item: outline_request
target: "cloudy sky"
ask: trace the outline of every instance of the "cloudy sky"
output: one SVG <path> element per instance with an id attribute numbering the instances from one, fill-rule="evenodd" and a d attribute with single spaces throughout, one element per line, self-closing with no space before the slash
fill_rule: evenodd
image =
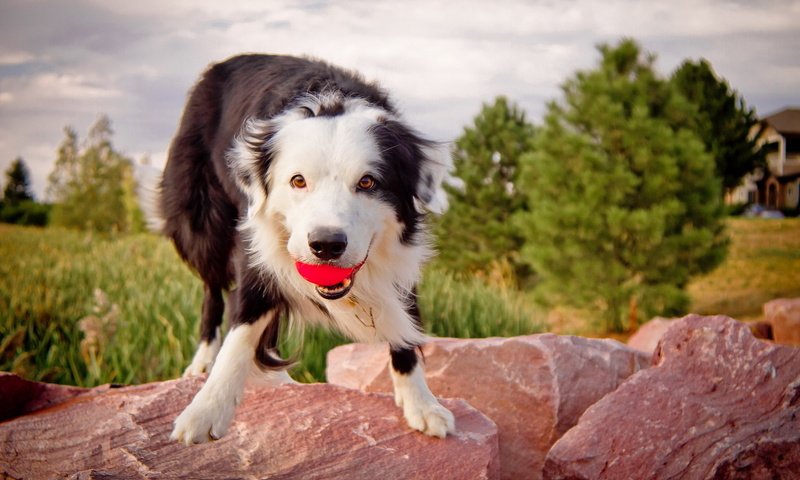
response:
<path id="1" fill-rule="evenodd" d="M 154 166 L 162 166 L 189 87 L 208 64 L 245 51 L 312 55 L 359 71 L 391 90 L 407 119 L 419 129 L 438 140 L 453 140 L 487 100 L 503 93 L 521 105 L 534 122 L 541 118 L 547 101 L 559 97 L 559 85 L 578 69 L 592 68 L 598 58 L 595 45 L 631 36 L 658 56 L 657 67 L 666 76 L 684 59 L 706 58 L 761 116 L 800 101 L 800 1 L 733 0 L 609 0 L 599 2 L 589 0 L 447 1 L 425 0 L 378 1 L 198 0 L 139 0 L 132 2 L 89 0 L 0 0 L 0 171 L 4 172 L 15 157 L 22 156 L 32 170 L 34 191 L 42 199 L 64 126 L 73 126 L 83 138 L 100 113 L 108 114 L 113 121 L 115 147 L 138 160 L 147 155 Z"/>

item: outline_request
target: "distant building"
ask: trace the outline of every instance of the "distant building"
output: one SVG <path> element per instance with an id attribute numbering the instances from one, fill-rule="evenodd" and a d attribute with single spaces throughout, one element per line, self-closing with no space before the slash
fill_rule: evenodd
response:
<path id="1" fill-rule="evenodd" d="M 767 144 L 767 171 L 758 171 L 745 177 L 742 185 L 734 190 L 728 199 L 729 203 L 744 203 L 757 204 L 776 209 L 784 208 L 789 209 L 796 208 L 800 199 L 800 108 L 786 108 L 762 119 L 761 123 L 764 128 L 762 142 Z"/>

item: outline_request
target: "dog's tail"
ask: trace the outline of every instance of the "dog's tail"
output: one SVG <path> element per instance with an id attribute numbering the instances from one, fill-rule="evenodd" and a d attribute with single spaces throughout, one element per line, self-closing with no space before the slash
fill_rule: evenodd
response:
<path id="1" fill-rule="evenodd" d="M 162 171 L 157 168 L 150 165 L 137 165 L 135 174 L 137 185 L 136 191 L 140 207 L 144 215 L 148 229 L 155 233 L 162 233 L 163 231 L 165 222 L 161 205 L 161 185 Z"/>

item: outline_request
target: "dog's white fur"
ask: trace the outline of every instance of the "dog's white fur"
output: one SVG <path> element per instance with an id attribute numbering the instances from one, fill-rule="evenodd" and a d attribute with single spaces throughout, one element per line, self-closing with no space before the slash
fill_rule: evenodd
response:
<path id="1" fill-rule="evenodd" d="M 395 401 L 397 406 L 403 409 L 404 416 L 410 427 L 429 435 L 444 438 L 448 432 L 454 431 L 454 418 L 451 412 L 442 406 L 436 399 L 425 382 L 424 372 L 421 364 L 417 364 L 409 374 L 401 374 L 390 369 L 394 390 Z"/>
<path id="2" fill-rule="evenodd" d="M 217 328 L 215 337 L 213 341 L 209 342 L 204 341 L 200 343 L 196 352 L 190 364 L 184 372 L 184 376 L 198 375 L 210 372 L 214 362 L 220 350 L 222 337 L 220 329 Z"/>
<path id="3" fill-rule="evenodd" d="M 249 205 L 247 217 L 240 227 L 252 265 L 279 282 L 295 316 L 337 329 L 355 340 L 367 342 L 384 341 L 397 348 L 419 345 L 426 339 L 406 310 L 413 286 L 418 282 L 422 265 L 432 254 L 427 242 L 403 243 L 400 238 L 403 228 L 393 208 L 373 196 L 357 191 L 355 187 L 365 174 L 382 181 L 376 164 L 381 153 L 368 128 L 391 114 L 357 99 L 346 99 L 345 114 L 328 117 L 306 117 L 300 107 L 316 111 L 329 99 L 317 95 L 273 120 L 249 120 L 229 153 L 229 165 L 252 177 L 258 160 L 246 146 L 249 137 L 262 138 L 268 129 L 277 130 L 272 146 L 276 152 L 267 179 L 268 195 L 257 181 L 239 185 L 247 193 Z M 194 374 L 215 363 L 208 380 L 188 407 L 176 420 L 172 438 L 190 444 L 220 438 L 227 431 L 248 377 L 264 386 L 290 382 L 291 378 L 283 371 L 259 374 L 253 354 L 262 332 L 276 312 L 272 312 L 250 325 L 238 325 L 229 332 L 214 363 L 215 346 L 201 347 L 186 374 Z M 308 234 L 318 227 L 334 227 L 347 233 L 347 250 L 338 265 L 355 266 L 365 261 L 347 298 L 333 301 L 322 299 L 313 286 L 297 273 L 294 261 L 314 261 L 308 243 Z M 432 436 L 443 437 L 455 428 L 452 414 L 440 405 L 425 383 L 422 366 L 418 363 L 408 375 L 392 372 L 396 400 L 411 427 Z M 442 211 L 446 206 L 446 197 L 440 186 L 450 167 L 449 158 L 443 153 L 440 162 L 430 162 L 428 175 L 436 189 L 426 193 L 428 200 L 417 204 L 419 210 Z M 299 174 L 306 178 L 307 188 L 292 188 L 291 178 Z M 318 304 L 323 304 L 329 314 L 322 313 Z"/>
<path id="4" fill-rule="evenodd" d="M 255 265 L 292 288 L 286 290 L 293 294 L 289 301 L 302 320 L 337 328 L 351 338 L 363 342 L 386 341 L 396 347 L 422 344 L 425 338 L 408 316 L 402 298 L 407 297 L 419 278 L 422 265 L 432 254 L 427 242 L 407 246 L 399 240 L 403 226 L 398 222 L 392 207 L 354 189 L 362 175 L 371 174 L 381 181 L 373 163 L 380 153 L 367 129 L 388 112 L 365 105 L 362 100 L 350 99 L 347 103 L 348 113 L 334 117 L 305 118 L 294 109 L 275 119 L 272 125 L 252 121 L 248 123 L 244 134 L 258 137 L 267 128 L 279 128 L 274 140 L 277 153 L 268 177 L 269 199 L 258 186 L 248 188 L 249 205 L 248 216 L 240 228 L 248 243 L 248 252 Z M 314 263 L 307 241 L 309 232 L 318 227 L 339 227 L 347 233 L 348 241 L 347 251 L 339 263 L 344 266 L 355 266 L 370 257 L 358 273 L 350 296 L 358 302 L 321 300 L 310 283 L 300 277 L 293 263 L 297 260 Z M 241 140 L 233 150 L 234 162 L 240 165 L 255 162 Z M 299 191 L 290 186 L 290 179 L 299 172 L 304 176 L 309 187 Z M 324 317 L 310 299 L 323 301 L 332 318 Z M 426 208 L 441 209 L 442 196 L 438 196 Z M 356 314 L 364 321 L 353 321 Z"/>

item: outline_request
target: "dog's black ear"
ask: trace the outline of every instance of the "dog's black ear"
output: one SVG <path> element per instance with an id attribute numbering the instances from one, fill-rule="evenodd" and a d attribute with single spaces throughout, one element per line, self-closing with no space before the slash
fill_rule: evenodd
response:
<path id="1" fill-rule="evenodd" d="M 258 210 L 265 203 L 267 191 L 267 176 L 272 156 L 270 148 L 270 142 L 275 132 L 275 127 L 271 121 L 249 118 L 243 125 L 239 133 L 235 138 L 232 147 L 227 154 L 227 162 L 240 189 L 247 195 L 252 211 Z"/>
<path id="2" fill-rule="evenodd" d="M 428 212 L 440 214 L 446 210 L 448 205 L 447 195 L 443 187 L 443 183 L 450 183 L 453 166 L 450 148 L 446 145 L 424 139 L 402 122 L 393 118 L 378 117 L 376 123 L 371 130 L 383 155 L 387 157 L 384 163 L 396 172 L 396 176 L 401 182 L 411 180 L 407 191 L 413 191 L 413 209 L 420 214 Z"/>

